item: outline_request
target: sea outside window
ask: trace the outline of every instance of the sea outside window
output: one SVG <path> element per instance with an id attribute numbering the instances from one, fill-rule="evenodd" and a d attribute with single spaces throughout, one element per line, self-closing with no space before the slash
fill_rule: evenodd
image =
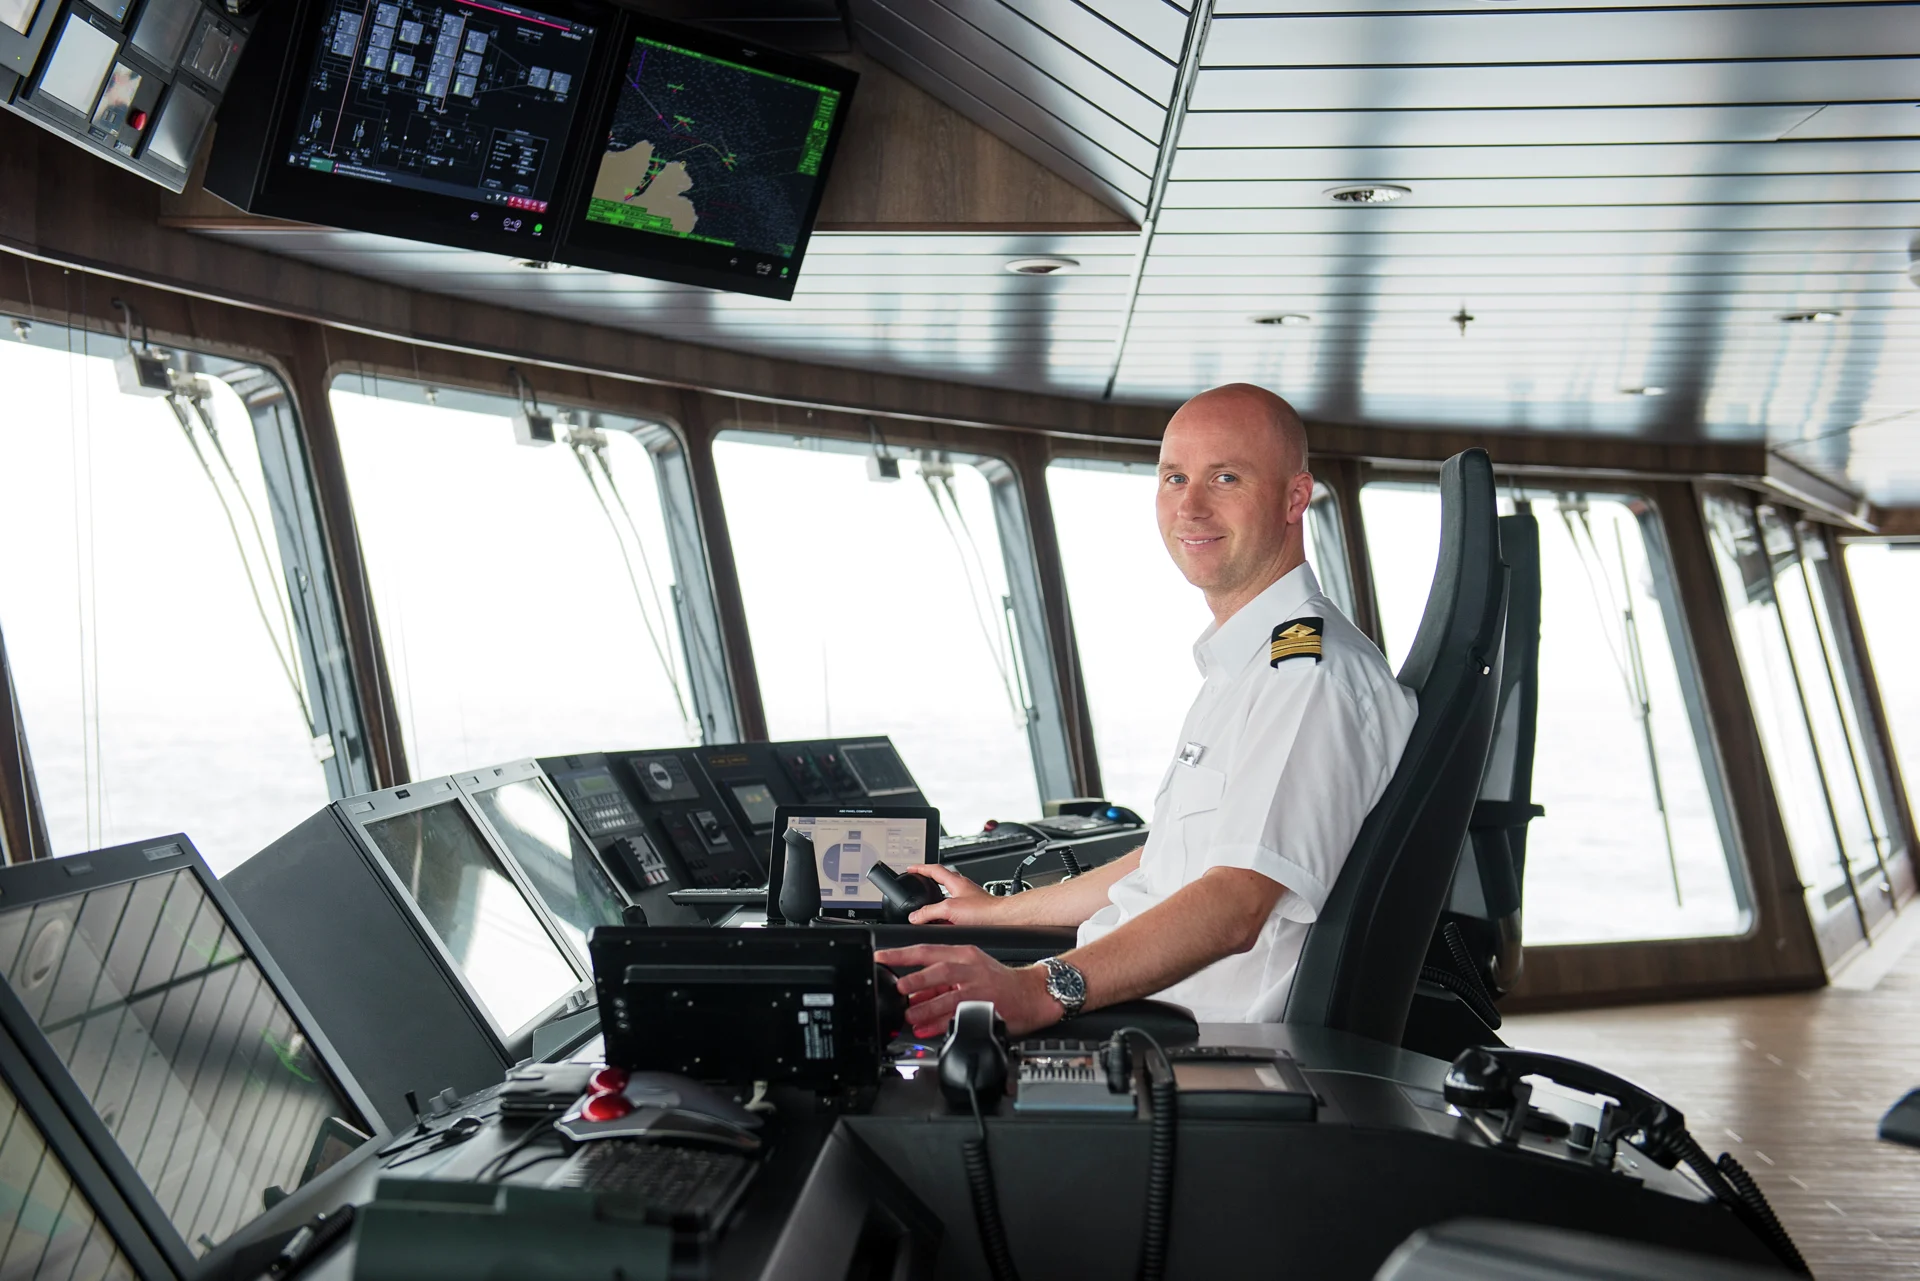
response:
<path id="1" fill-rule="evenodd" d="M 1040 816 L 1040 799 L 1028 734 L 1025 659 L 1014 642 L 1007 573 L 988 480 L 977 465 L 898 450 L 899 480 L 871 480 L 872 449 L 845 452 L 828 441 L 725 432 L 713 447 L 770 735 L 773 739 L 815 739 L 837 735 L 888 734 L 949 832 L 974 832 L 988 818 L 1025 819 Z"/>
<path id="2" fill-rule="evenodd" d="M 543 407 L 555 420 L 556 443 L 537 446 L 517 442 L 510 400 L 352 375 L 337 379 L 330 397 L 411 775 L 423 779 L 528 756 L 693 743 L 700 738 L 676 616 L 676 584 L 650 439 L 664 429 Z"/>
<path id="3" fill-rule="evenodd" d="M 1511 514 L 1517 495 L 1539 522 L 1542 587 L 1538 714 L 1532 797 L 1547 813 L 1529 826 L 1523 905 L 1525 941 L 1534 945 L 1725 935 L 1741 932 L 1749 921 L 1732 838 L 1716 795 L 1717 773 L 1699 706 L 1692 659 L 1672 592 L 1660 522 L 1647 502 L 1631 495 L 1527 492 L 1502 499 L 1502 514 Z M 1431 586 L 1439 542 L 1440 501 L 1432 484 L 1374 483 L 1363 488 L 1361 500 L 1387 655 L 1397 669 L 1413 639 Z"/>
<path id="4" fill-rule="evenodd" d="M 1898 761 L 1910 808 L 1920 808 L 1920 665 L 1911 660 L 1915 638 L 1920 635 L 1920 543 L 1855 542 L 1846 546 L 1844 558 L 1891 736 L 1890 748 Z"/>
<path id="5" fill-rule="evenodd" d="M 1862 732 L 1859 699 L 1842 656 L 1846 638 L 1837 629 L 1830 576 L 1833 569 L 1818 533 L 1776 508 L 1739 494 L 1708 494 L 1705 514 L 1765 755 L 1798 871 L 1829 954 L 1856 939 L 1890 909 L 1887 870 L 1896 853 L 1887 823 L 1884 799 L 1869 755 L 1877 745 Z M 1837 913 L 1854 924 L 1837 930 L 1831 919 Z"/>
<path id="6" fill-rule="evenodd" d="M 1047 479 L 1104 791 L 1111 800 L 1150 815 L 1157 787 L 1179 745 L 1179 731 L 1200 683 L 1191 647 L 1212 620 L 1203 596 L 1177 570 L 1160 538 L 1155 513 L 1156 467 L 1065 458 L 1049 465 Z M 1334 495 L 1318 485 L 1305 527 L 1308 562 L 1336 605 L 1351 613 L 1348 572 L 1342 551 Z"/>
<path id="7" fill-rule="evenodd" d="M 53 851 L 63 855 L 176 832 L 188 834 L 216 872 L 225 872 L 327 802 L 323 757 L 333 748 L 317 730 L 253 422 L 236 392 L 177 352 L 166 357 L 182 376 L 174 397 L 123 393 L 112 358 L 124 343 L 50 326 L 19 324 L 0 333 L 0 577 L 0 618 Z"/>

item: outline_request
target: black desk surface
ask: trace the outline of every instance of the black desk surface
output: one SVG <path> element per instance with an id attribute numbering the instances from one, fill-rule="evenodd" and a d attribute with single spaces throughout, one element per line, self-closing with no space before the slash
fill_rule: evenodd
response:
<path id="1" fill-rule="evenodd" d="M 1687 1181 L 1622 1148 L 1639 1166 L 1610 1174 L 1569 1160 L 1550 1143 L 1529 1138 L 1526 1151 L 1498 1150 L 1438 1098 L 1444 1063 L 1341 1033 L 1276 1025 L 1201 1025 L 1202 1044 L 1271 1046 L 1293 1053 L 1322 1100 L 1318 1122 L 1180 1121 L 1168 1277 L 1214 1277 L 1267 1267 L 1305 1278 L 1367 1277 L 1416 1228 L 1462 1216 L 1504 1217 L 1626 1237 L 1754 1262 L 1769 1258 L 1732 1216 Z M 949 1113 L 927 1068 L 911 1078 L 891 1077 L 866 1115 L 833 1117 L 790 1095 L 769 1124 L 770 1154 L 726 1233 L 705 1254 L 676 1255 L 676 1276 L 721 1278 L 840 1279 L 877 1205 L 912 1228 L 916 1248 L 892 1272 L 901 1277 L 985 1277 L 959 1146 L 975 1133 L 973 1118 Z M 1133 1275 L 1148 1157 L 1146 1119 L 1015 1116 L 1010 1098 L 988 1120 L 989 1149 L 1011 1244 L 1025 1281 Z M 323 1208 L 371 1199 L 381 1163 L 358 1153 L 353 1163 L 260 1221 L 286 1231 Z M 396 1175 L 459 1179 L 477 1170 L 515 1134 L 491 1126 L 465 1145 L 400 1167 Z M 345 1281 L 353 1275 L 350 1243 L 300 1275 L 318 1281 Z M 1591 1118 L 1593 1109 L 1573 1096 L 1556 1096 L 1549 1106 L 1571 1121 Z M 558 1156 L 514 1179 L 538 1183 L 558 1166 Z"/>

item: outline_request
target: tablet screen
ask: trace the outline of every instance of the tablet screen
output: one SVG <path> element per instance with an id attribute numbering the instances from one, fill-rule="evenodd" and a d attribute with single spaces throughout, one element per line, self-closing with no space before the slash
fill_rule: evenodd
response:
<path id="1" fill-rule="evenodd" d="M 897 872 L 929 862 L 937 848 L 936 826 L 920 811 L 905 811 L 895 814 L 870 810 L 864 812 L 789 814 L 787 827 L 805 832 L 813 840 L 822 911 L 846 916 L 860 910 L 876 915 L 884 902 L 877 888 L 866 878 L 869 867 L 882 862 Z"/>

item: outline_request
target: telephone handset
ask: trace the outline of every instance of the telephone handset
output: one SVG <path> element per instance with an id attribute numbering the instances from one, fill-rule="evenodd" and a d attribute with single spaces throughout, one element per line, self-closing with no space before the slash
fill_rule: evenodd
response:
<path id="1" fill-rule="evenodd" d="M 1485 1111 L 1507 1113 L 1499 1140 L 1508 1147 L 1517 1143 L 1528 1109 L 1532 1089 L 1523 1078 L 1538 1076 L 1575 1090 L 1607 1099 L 1591 1148 L 1594 1161 L 1610 1166 L 1615 1142 L 1623 1139 L 1667 1170 L 1684 1162 L 1711 1194 L 1730 1207 L 1791 1271 L 1808 1276 L 1811 1272 L 1750 1174 L 1728 1153 L 1713 1162 L 1686 1128 L 1683 1113 L 1645 1089 L 1594 1066 L 1554 1055 L 1508 1047 L 1476 1047 L 1463 1051 L 1452 1063 L 1442 1086 L 1445 1099 L 1465 1112 Z"/>

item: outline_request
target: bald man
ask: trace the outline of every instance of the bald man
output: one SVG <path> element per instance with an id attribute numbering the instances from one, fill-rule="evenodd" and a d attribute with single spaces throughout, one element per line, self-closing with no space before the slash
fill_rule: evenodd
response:
<path id="1" fill-rule="evenodd" d="M 1031 967 L 1009 968 L 971 947 L 923 945 L 877 952 L 882 965 L 920 968 L 898 980 L 917 1036 L 939 1034 L 962 1000 L 991 1000 L 1015 1037 L 1077 1012 L 1150 995 L 1188 1007 L 1201 1022 L 1260 1022 L 1280 1019 L 1307 930 L 1322 907 L 1363 821 L 1388 784 L 1416 718 L 1415 696 L 1398 684 L 1380 651 L 1326 598 L 1305 559 L 1303 522 L 1313 490 L 1303 425 L 1285 400 L 1259 387 L 1233 383 L 1196 396 L 1175 412 L 1164 434 L 1158 464 L 1157 520 L 1166 548 L 1183 575 L 1203 593 L 1214 619 L 1192 650 L 1203 680 L 1155 800 L 1150 836 L 1143 848 L 1067 882 L 998 899 L 943 866 L 912 869 L 939 882 L 949 897 L 914 914 L 915 923 L 1078 926 L 1078 947 Z"/>

